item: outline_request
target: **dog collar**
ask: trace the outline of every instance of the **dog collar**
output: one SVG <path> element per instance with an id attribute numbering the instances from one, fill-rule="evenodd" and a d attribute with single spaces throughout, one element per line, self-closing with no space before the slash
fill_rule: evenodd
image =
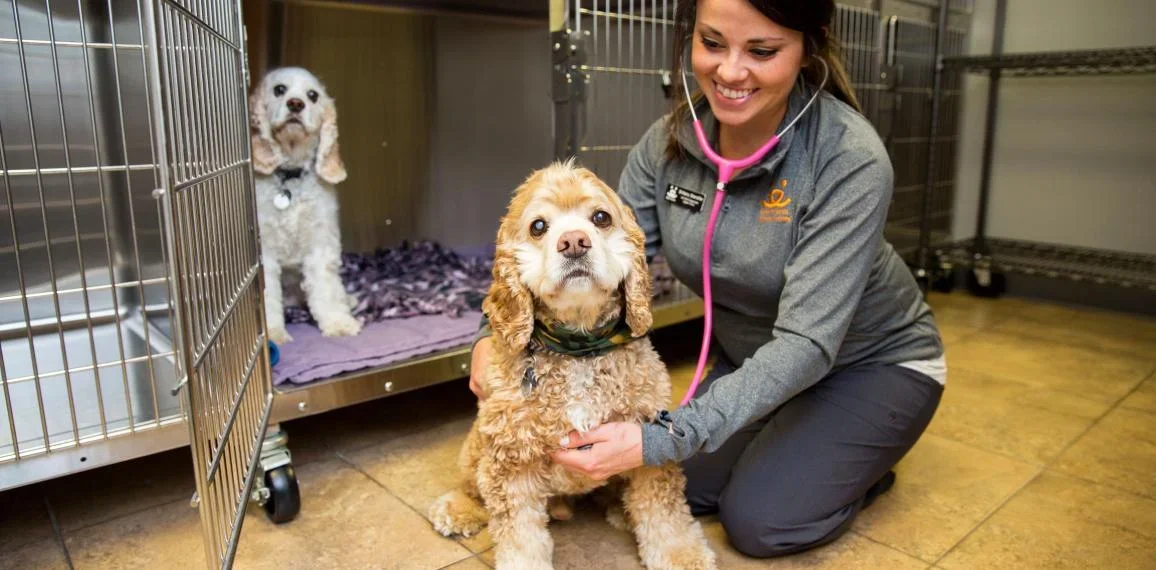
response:
<path id="1" fill-rule="evenodd" d="M 282 185 L 288 180 L 299 178 L 302 176 L 304 168 L 287 169 L 279 168 L 274 171 Z"/>
<path id="2" fill-rule="evenodd" d="M 624 318 L 617 320 L 590 331 L 584 332 L 560 326 L 549 326 L 542 322 L 536 320 L 531 338 L 531 347 L 572 356 L 599 356 L 637 339 L 632 334 Z"/>
<path id="3" fill-rule="evenodd" d="M 291 191 L 283 185 L 289 180 L 300 178 L 303 173 L 304 168 L 288 169 L 278 168 L 275 173 L 281 185 L 280 192 L 274 197 L 273 202 L 274 206 L 280 210 L 284 210 L 291 204 L 293 196 Z"/>

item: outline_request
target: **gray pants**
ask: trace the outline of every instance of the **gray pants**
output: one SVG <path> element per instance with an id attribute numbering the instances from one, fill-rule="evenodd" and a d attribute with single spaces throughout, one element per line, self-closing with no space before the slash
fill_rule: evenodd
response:
<path id="1" fill-rule="evenodd" d="M 831 542 L 848 530 L 875 485 L 909 451 L 926 428 L 939 403 L 943 387 L 928 376 L 894 365 L 868 365 L 834 373 L 781 406 L 774 412 L 737 432 L 714 453 L 702 453 L 682 463 L 687 477 L 687 498 L 694 515 L 717 513 L 733 546 L 750 557 L 770 557 L 794 553 Z M 734 364 L 721 357 L 698 391 L 701 395 L 712 381 L 734 369 Z"/>

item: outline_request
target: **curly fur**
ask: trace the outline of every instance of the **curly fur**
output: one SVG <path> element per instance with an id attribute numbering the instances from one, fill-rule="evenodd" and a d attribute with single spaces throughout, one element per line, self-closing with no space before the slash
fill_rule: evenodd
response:
<path id="1" fill-rule="evenodd" d="M 300 272 L 300 284 L 311 312 L 325 336 L 355 335 L 362 326 L 351 314 L 350 302 L 340 278 L 341 249 L 337 198 L 334 186 L 346 179 L 346 171 L 339 152 L 336 106 L 320 81 L 307 70 L 300 68 L 280 68 L 269 72 L 250 94 L 251 145 L 265 282 L 265 304 L 269 338 L 281 344 L 292 340 L 284 328 L 283 280 L 294 283 Z M 273 202 L 283 187 L 275 172 L 279 169 L 302 169 L 301 177 L 284 182 L 293 197 L 287 209 L 278 209 Z M 293 99 L 305 106 L 295 113 L 288 104 Z M 282 94 L 276 91 L 279 85 L 284 87 Z"/>
<path id="2" fill-rule="evenodd" d="M 489 397 L 480 404 L 477 418 L 459 455 L 466 483 L 435 501 L 429 514 L 435 528 L 445 535 L 473 535 L 487 524 L 496 543 L 498 569 L 552 568 L 553 543 L 546 526 L 550 516 L 569 518 L 569 506 L 558 498 L 584 494 L 609 484 L 570 471 L 552 462 L 549 456 L 571 430 L 585 431 L 609 421 L 648 422 L 670 401 L 671 387 L 668 372 L 646 334 L 652 323 L 650 308 L 650 279 L 644 257 L 644 237 L 631 212 L 610 189 L 591 172 L 568 163 L 552 165 L 532 174 L 515 192 L 499 229 L 491 289 L 484 303 L 495 334 L 491 364 L 484 377 Z M 643 564 L 650 569 L 714 568 L 715 558 L 684 500 L 685 477 L 676 463 L 659 466 L 642 466 L 610 481 L 621 486 L 624 509 L 610 514 L 612 523 L 625 524 L 634 531 Z M 535 319 L 586 329 L 620 318 L 622 311 L 636 340 L 598 357 L 576 357 L 544 351 L 526 351 Z M 560 254 L 562 234 L 577 231 L 587 234 L 591 248 L 582 261 L 588 276 L 571 278 L 574 263 Z M 520 382 L 528 365 L 534 369 L 539 385 L 524 396 Z M 612 224 L 598 228 L 590 219 L 599 208 L 611 215 Z M 537 238 L 530 234 L 530 225 L 538 218 L 547 222 L 549 230 Z"/>

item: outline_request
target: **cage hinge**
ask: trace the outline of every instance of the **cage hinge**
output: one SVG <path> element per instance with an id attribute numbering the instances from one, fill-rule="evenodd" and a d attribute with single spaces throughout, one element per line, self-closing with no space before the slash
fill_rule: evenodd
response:
<path id="1" fill-rule="evenodd" d="M 569 29 L 559 31 L 553 32 L 550 37 L 552 58 L 552 97 L 555 108 L 555 157 L 560 159 L 575 156 L 578 151 L 585 124 L 585 101 L 587 86 L 592 79 L 586 66 L 589 31 L 577 31 Z"/>
<path id="2" fill-rule="evenodd" d="M 578 32 L 569 29 L 552 33 L 551 38 L 552 47 L 553 85 L 553 98 L 556 103 L 566 102 L 575 99 L 584 99 L 585 93 L 585 85 L 589 83 L 590 76 L 586 68 L 587 48 L 586 41 L 589 36 L 589 32 Z"/>

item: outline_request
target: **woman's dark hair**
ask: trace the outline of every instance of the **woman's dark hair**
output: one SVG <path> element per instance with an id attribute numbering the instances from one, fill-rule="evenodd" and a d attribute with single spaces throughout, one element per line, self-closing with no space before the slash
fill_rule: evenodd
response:
<path id="1" fill-rule="evenodd" d="M 747 0 L 754 8 L 777 24 L 803 33 L 804 57 L 821 59 L 828 69 L 829 75 L 825 89 L 838 99 L 861 112 L 861 108 L 852 88 L 850 78 L 843 65 L 840 46 L 830 27 L 836 9 L 835 0 Z M 693 35 L 697 9 L 697 0 L 685 0 L 679 3 L 675 16 L 672 76 L 675 89 L 681 90 L 683 59 Z M 683 97 L 674 97 L 675 104 L 669 120 L 670 134 L 667 147 L 667 156 L 682 156 L 682 150 L 677 140 L 678 125 L 682 124 L 689 114 L 688 104 Z M 805 65 L 802 70 L 803 79 L 813 86 L 818 86 L 822 81 L 824 71 L 820 65 Z"/>

